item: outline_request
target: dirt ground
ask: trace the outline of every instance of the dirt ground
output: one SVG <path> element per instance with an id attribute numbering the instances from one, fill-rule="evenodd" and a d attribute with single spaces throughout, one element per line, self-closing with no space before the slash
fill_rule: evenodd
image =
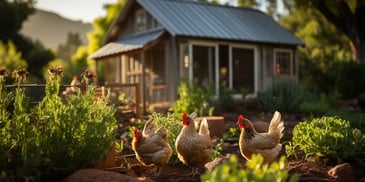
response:
<path id="1" fill-rule="evenodd" d="M 136 177 L 145 177 L 146 181 L 182 182 L 189 181 L 200 181 L 200 177 L 198 174 L 194 177 L 187 175 L 191 172 L 191 168 L 189 166 L 177 165 L 168 165 L 163 168 L 160 176 L 156 177 L 153 168 L 143 167 L 135 158 L 133 151 L 126 149 L 120 157 L 119 161 L 122 165 L 129 166 L 129 170 L 119 171 L 121 173 Z M 336 181 L 334 178 L 328 175 L 328 170 L 335 166 L 335 164 L 329 164 L 324 161 L 308 162 L 301 160 L 290 158 L 287 161 L 286 169 L 287 168 L 290 174 L 295 173 L 299 174 L 300 178 L 300 181 Z M 225 117 L 226 124 L 227 128 L 234 126 L 238 114 L 243 114 L 252 121 L 270 121 L 271 119 L 272 113 L 265 113 L 257 111 L 249 111 L 242 109 L 244 110 L 227 112 L 223 111 L 215 115 L 221 115 Z M 286 141 L 290 141 L 292 137 L 292 131 L 297 123 L 304 120 L 303 116 L 291 114 L 282 113 L 282 117 L 285 122 L 285 126 L 284 135 L 282 141 L 285 145 Z M 357 181 L 365 181 L 365 156 L 354 159 L 350 163 L 353 169 Z M 239 158 L 240 166 L 244 166 L 245 162 L 246 162 L 239 152 L 238 143 L 230 143 L 224 144 L 222 153 L 223 155 L 230 154 L 234 154 Z M 280 155 L 285 155 L 285 148 L 283 147 Z M 204 167 L 199 171 L 204 174 Z"/>

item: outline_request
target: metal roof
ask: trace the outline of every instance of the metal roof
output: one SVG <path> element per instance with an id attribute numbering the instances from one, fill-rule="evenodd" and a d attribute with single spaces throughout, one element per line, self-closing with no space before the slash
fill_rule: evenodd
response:
<path id="1" fill-rule="evenodd" d="M 126 37 L 117 41 L 108 43 L 88 57 L 90 59 L 96 59 L 104 57 L 113 56 L 111 55 L 119 54 L 124 52 L 131 51 L 143 48 L 146 45 L 151 42 L 158 39 L 165 31 L 164 29 L 158 28 L 159 29 L 155 29 L 145 32 Z"/>
<path id="2" fill-rule="evenodd" d="M 260 11 L 247 8 L 241 8 L 229 6 L 218 5 L 210 3 L 199 2 L 188 0 L 137 0 L 138 3 L 144 8 L 173 36 L 184 36 L 219 39 L 245 41 L 268 43 L 274 43 L 296 45 L 303 45 L 305 44 L 287 30 L 280 25 L 271 17 Z"/>

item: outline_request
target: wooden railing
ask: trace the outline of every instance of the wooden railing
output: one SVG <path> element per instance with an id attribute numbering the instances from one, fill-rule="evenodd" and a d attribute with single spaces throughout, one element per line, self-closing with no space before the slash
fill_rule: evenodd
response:
<path id="1" fill-rule="evenodd" d="M 104 86 L 107 95 L 109 91 L 110 96 L 118 98 L 121 94 L 124 94 L 125 99 L 130 102 L 129 103 L 129 107 L 134 111 L 138 118 L 139 117 L 140 117 L 142 113 L 142 108 L 144 107 L 142 102 L 141 95 L 140 85 L 136 83 L 125 84 L 119 83 L 106 83 Z"/>
<path id="2" fill-rule="evenodd" d="M 96 87 L 95 93 L 95 97 L 105 96 L 109 93 L 112 98 L 114 97 L 114 99 L 118 99 L 121 94 L 125 94 L 125 99 L 128 100 L 129 104 L 128 105 L 132 111 L 136 114 L 137 117 L 140 117 L 142 113 L 141 109 L 143 105 L 141 97 L 141 92 L 139 84 L 129 84 L 113 83 L 109 83 L 104 86 L 98 87 Z M 31 104 L 35 104 L 41 101 L 45 95 L 45 84 L 21 84 L 20 87 L 25 88 L 29 88 L 36 91 L 30 92 L 28 93 L 32 93 L 29 95 Z M 60 92 L 60 96 L 62 96 L 62 91 L 64 90 L 68 87 L 74 87 L 76 86 L 68 85 L 61 85 Z M 18 87 L 18 85 L 5 85 L 5 88 L 14 89 Z M 84 88 L 86 87 L 82 85 L 78 85 L 77 87 L 86 89 Z"/>

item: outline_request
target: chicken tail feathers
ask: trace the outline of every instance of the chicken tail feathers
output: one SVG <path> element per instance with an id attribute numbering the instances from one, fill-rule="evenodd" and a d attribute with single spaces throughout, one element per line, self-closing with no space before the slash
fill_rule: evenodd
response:
<path id="1" fill-rule="evenodd" d="M 275 111 L 274 115 L 270 123 L 268 133 L 273 136 L 278 136 L 280 140 L 281 137 L 282 139 L 284 127 L 284 123 L 281 119 L 281 116 L 280 112 L 276 111 Z"/>
<path id="2" fill-rule="evenodd" d="M 200 127 L 199 134 L 209 136 L 210 138 L 210 132 L 208 123 L 206 118 L 203 118 L 201 122 Z"/>
<path id="3" fill-rule="evenodd" d="M 151 120 L 146 121 L 143 131 L 143 134 L 146 135 L 150 135 L 155 133 L 156 129 L 156 125 L 153 119 L 149 119 Z"/>

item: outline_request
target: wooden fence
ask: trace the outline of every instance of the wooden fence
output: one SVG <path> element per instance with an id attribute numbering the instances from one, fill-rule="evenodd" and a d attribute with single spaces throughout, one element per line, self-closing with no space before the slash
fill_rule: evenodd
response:
<path id="1" fill-rule="evenodd" d="M 107 84 L 103 86 L 96 87 L 95 92 L 95 97 L 107 96 L 108 95 L 111 100 L 113 104 L 117 104 L 118 100 L 119 100 L 121 95 L 124 95 L 124 100 L 127 102 L 125 106 L 120 108 L 128 110 L 129 109 L 135 113 L 138 118 L 142 115 L 141 109 L 143 105 L 141 98 L 141 92 L 139 84 L 128 84 L 110 83 L 112 84 Z M 27 88 L 27 94 L 30 98 L 30 103 L 35 104 L 41 101 L 45 95 L 45 84 L 21 84 L 20 87 Z M 60 90 L 60 95 L 62 98 L 62 92 L 68 88 L 74 87 L 76 86 L 70 85 L 61 85 Z M 5 85 L 5 88 L 14 89 L 18 87 L 18 85 Z M 85 89 L 85 85 L 77 85 L 76 87 L 81 88 Z"/>

